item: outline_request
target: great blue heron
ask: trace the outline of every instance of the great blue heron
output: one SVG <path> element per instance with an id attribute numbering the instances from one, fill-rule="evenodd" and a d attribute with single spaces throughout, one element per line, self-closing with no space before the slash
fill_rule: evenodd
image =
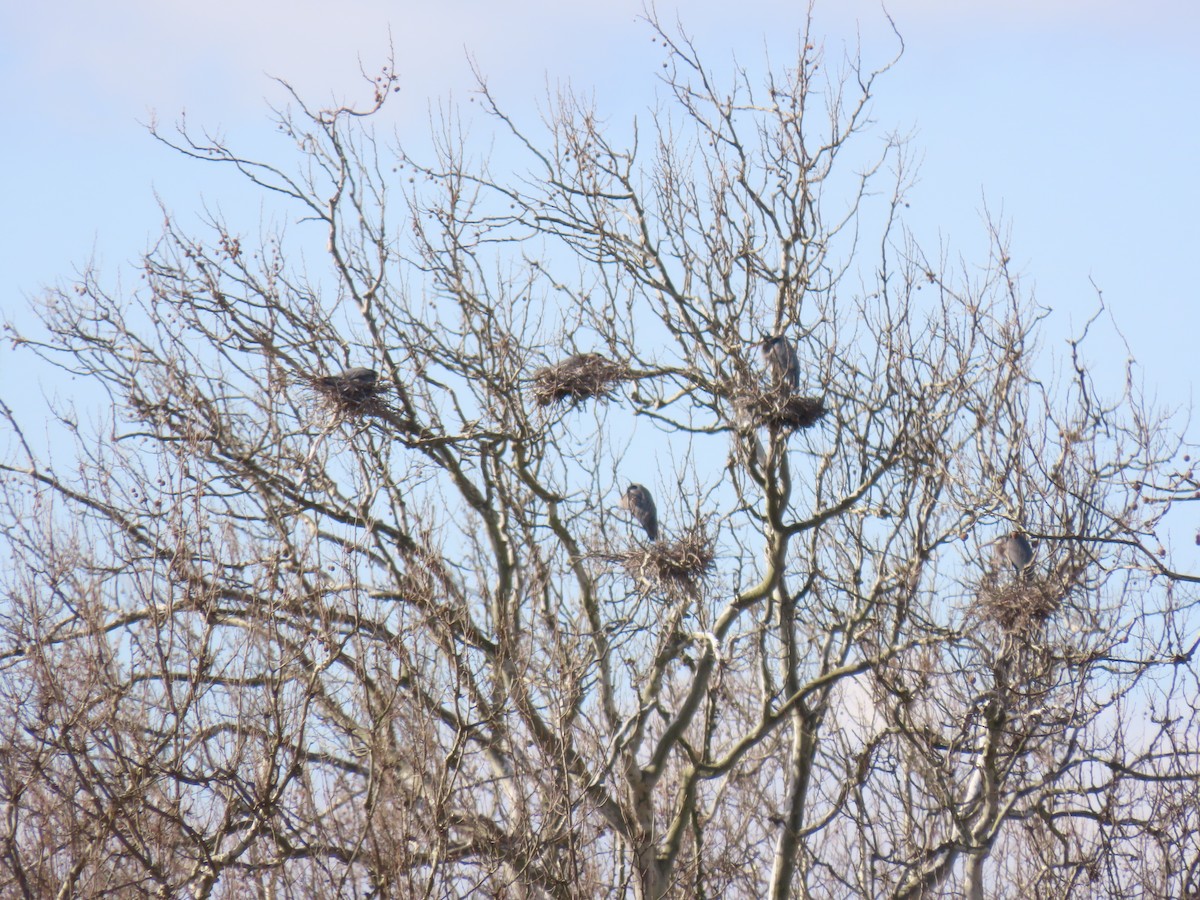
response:
<path id="1" fill-rule="evenodd" d="M 795 348 L 783 334 L 765 337 L 758 345 L 761 356 L 768 369 L 774 386 L 787 389 L 794 392 L 799 387 L 799 366 Z"/>
<path id="2" fill-rule="evenodd" d="M 656 508 L 653 500 L 648 490 L 639 484 L 631 483 L 621 498 L 619 504 L 621 508 L 628 510 L 646 531 L 652 541 L 656 541 L 658 537 L 658 528 Z"/>
<path id="3" fill-rule="evenodd" d="M 1019 531 L 1014 531 L 994 542 L 995 554 L 998 561 L 1011 565 L 1019 576 L 1027 575 L 1034 556 L 1033 548 L 1024 534 Z"/>
<path id="4" fill-rule="evenodd" d="M 318 378 L 316 383 L 336 394 L 339 398 L 351 403 L 360 403 L 375 395 L 379 374 L 374 370 L 362 367 L 353 367 L 336 374 Z"/>

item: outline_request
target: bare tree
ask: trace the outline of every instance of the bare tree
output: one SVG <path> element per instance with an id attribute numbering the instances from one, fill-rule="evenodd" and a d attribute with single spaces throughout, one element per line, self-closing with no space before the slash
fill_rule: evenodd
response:
<path id="1" fill-rule="evenodd" d="M 230 167 L 304 225 L 256 241 L 217 218 L 193 235 L 170 215 L 135 290 L 109 290 L 96 272 L 46 296 L 41 329 L 14 342 L 105 398 L 101 415 L 54 409 L 56 452 L 37 450 L 10 408 L 0 496 L 6 560 L 0 645 L 0 875 L 5 895 L 696 897 L 1198 896 L 1196 577 L 1172 569 L 1156 535 L 1171 510 L 1200 489 L 1168 421 L 1148 412 L 1129 380 L 1121 397 L 1104 398 L 1087 373 L 1084 332 L 1055 381 L 1033 350 L 1043 312 L 1023 293 L 998 230 L 988 259 L 972 266 L 925 252 L 903 223 L 911 167 L 904 140 L 877 136 L 868 114 L 881 69 L 833 58 L 806 32 L 791 66 L 759 76 L 710 69 L 686 36 L 650 23 L 668 53 L 665 100 L 626 136 L 577 95 L 553 97 L 544 121 L 522 126 L 478 80 L 494 149 L 480 160 L 451 112 L 424 153 L 376 137 L 396 75 L 385 68 L 368 108 L 315 110 L 293 95 L 276 124 L 299 149 L 293 162 L 261 161 L 195 132 L 155 133 L 187 156 Z M 638 537 L 618 503 L 631 482 L 656 498 L 655 543 Z M 993 558 L 993 541 L 1023 533 L 1034 558 L 1018 573 Z M 763 335 L 785 337 L 787 356 L 763 360 Z"/>

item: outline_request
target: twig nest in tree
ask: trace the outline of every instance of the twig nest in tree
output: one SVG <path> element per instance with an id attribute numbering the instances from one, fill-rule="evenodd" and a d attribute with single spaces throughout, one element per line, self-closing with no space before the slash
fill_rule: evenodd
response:
<path id="1" fill-rule="evenodd" d="M 715 557 L 712 542 L 702 528 L 693 528 L 677 541 L 657 541 L 641 547 L 634 548 L 616 557 L 630 576 L 653 592 L 657 592 L 670 600 L 699 597 L 701 586 L 713 570 Z"/>
<path id="2" fill-rule="evenodd" d="M 389 386 L 380 380 L 374 370 L 363 368 L 353 368 L 334 375 L 312 377 L 303 379 L 313 391 L 323 406 L 339 420 L 351 420 L 386 414 L 390 410 L 384 398 Z"/>
<path id="3" fill-rule="evenodd" d="M 774 424 L 782 428 L 792 428 L 805 429 L 811 427 L 825 415 L 827 411 L 822 398 L 816 397 L 790 396 L 782 405 L 774 420 Z"/>
<path id="4" fill-rule="evenodd" d="M 583 353 L 574 355 L 553 365 L 538 369 L 533 376 L 535 401 L 541 406 L 548 406 L 556 402 L 567 401 L 575 404 L 587 399 L 609 399 L 614 386 L 628 379 L 631 373 L 628 367 L 595 353 Z"/>
<path id="5" fill-rule="evenodd" d="M 741 390 L 735 401 L 744 420 L 754 427 L 766 427 L 778 430 L 806 429 L 817 423 L 828 411 L 821 397 L 810 397 L 793 394 L 786 390 L 774 387 L 769 389 L 750 388 Z"/>
<path id="6" fill-rule="evenodd" d="M 983 617 L 995 623 L 1005 632 L 1016 635 L 1026 635 L 1048 620 L 1060 607 L 1063 594 L 1063 586 L 1055 581 L 1027 577 L 996 583 L 986 583 L 980 587 L 977 597 L 976 610 Z"/>

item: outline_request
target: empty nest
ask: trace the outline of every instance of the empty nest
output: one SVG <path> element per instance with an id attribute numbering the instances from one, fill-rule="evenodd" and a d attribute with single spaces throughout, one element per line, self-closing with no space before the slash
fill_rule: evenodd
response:
<path id="1" fill-rule="evenodd" d="M 752 427 L 766 427 L 778 430 L 806 429 L 817 423 L 828 411 L 821 397 L 806 397 L 775 389 L 764 390 L 752 388 L 741 392 L 736 401 L 742 416 Z"/>
<path id="2" fill-rule="evenodd" d="M 558 402 L 568 401 L 574 404 L 589 399 L 610 399 L 614 386 L 628 379 L 631 373 L 628 367 L 595 353 L 583 353 L 574 355 L 557 363 L 537 370 L 533 375 L 534 397 L 538 405 L 545 407 Z"/>
<path id="3" fill-rule="evenodd" d="M 978 593 L 976 609 L 985 618 L 995 623 L 1004 631 L 1011 634 L 1027 634 L 1044 624 L 1060 607 L 1063 587 L 1051 581 L 1025 578 L 1012 580 L 997 584 L 983 584 Z"/>
<path id="4" fill-rule="evenodd" d="M 632 549 L 616 558 L 631 577 L 665 596 L 682 598 L 699 596 L 702 585 L 713 571 L 715 558 L 712 542 L 701 528 L 688 532 L 678 541 L 657 541 L 645 546 Z"/>

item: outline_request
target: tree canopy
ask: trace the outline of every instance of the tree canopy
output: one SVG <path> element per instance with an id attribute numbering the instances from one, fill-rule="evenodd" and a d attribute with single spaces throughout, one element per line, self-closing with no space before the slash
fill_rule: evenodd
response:
<path id="1" fill-rule="evenodd" d="M 16 346 L 108 398 L 98 420 L 64 405 L 54 410 L 55 453 L 40 450 L 5 402 L 9 435 L 0 460 L 4 571 L 0 578 L 0 882 L 6 895 L 667 897 L 1198 896 L 1196 576 L 1174 569 L 1156 534 L 1173 508 L 1200 489 L 1178 436 L 1133 390 L 1106 397 L 1088 374 L 1086 330 L 1054 366 L 1036 349 L 1044 311 L 1024 292 L 998 224 L 986 259 L 958 262 L 924 247 L 904 222 L 913 169 L 908 144 L 870 121 L 875 93 L 890 66 L 830 57 L 813 34 L 800 34 L 795 60 L 761 72 L 710 67 L 684 33 L 650 21 L 669 54 L 657 107 L 627 128 L 574 92 L 551 96 L 541 121 L 520 122 L 479 76 L 482 141 L 450 110 L 423 141 L 380 136 L 397 69 L 383 68 L 365 108 L 316 109 L 292 93 L 275 120 L 289 150 L 270 161 L 186 128 L 155 136 L 202 164 L 227 165 L 298 224 L 253 235 L 215 216 L 194 228 L 169 215 L 133 289 L 111 290 L 96 270 L 45 294 L 39 330 L 13 333 Z"/>

